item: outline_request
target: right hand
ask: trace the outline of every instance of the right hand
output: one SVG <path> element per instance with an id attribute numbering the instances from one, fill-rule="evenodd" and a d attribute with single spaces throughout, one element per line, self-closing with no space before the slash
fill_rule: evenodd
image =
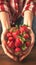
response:
<path id="1" fill-rule="evenodd" d="M 25 53 L 25 56 L 23 53 L 22 57 L 19 57 L 19 61 L 21 61 L 28 56 L 32 49 L 34 45 L 35 40 L 35 36 L 31 28 L 29 26 L 28 28 L 30 31 L 31 40 L 31 44 L 29 48 L 28 49 L 27 53 Z"/>
<path id="2" fill-rule="evenodd" d="M 1 38 L 2 46 L 3 49 L 5 54 L 9 57 L 15 61 L 17 61 L 17 57 L 14 56 L 9 53 L 6 48 L 6 43 L 4 39 L 5 32 L 2 32 Z"/>

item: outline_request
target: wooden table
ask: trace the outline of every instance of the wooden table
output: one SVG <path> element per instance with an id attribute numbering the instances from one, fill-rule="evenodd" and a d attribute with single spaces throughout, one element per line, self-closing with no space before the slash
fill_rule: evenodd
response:
<path id="1" fill-rule="evenodd" d="M 33 48 L 29 56 L 21 62 L 15 62 L 7 57 L 4 53 L 2 47 L 0 45 L 0 65 L 36 65 L 36 46 Z"/>

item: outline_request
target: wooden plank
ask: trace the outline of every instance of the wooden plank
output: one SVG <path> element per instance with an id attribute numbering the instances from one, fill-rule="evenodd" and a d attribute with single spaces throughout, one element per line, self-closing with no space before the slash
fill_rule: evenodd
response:
<path id="1" fill-rule="evenodd" d="M 21 62 L 15 62 L 9 58 L 5 55 L 1 46 L 0 47 L 0 65 L 36 65 L 36 46 L 34 47 L 28 57 Z"/>

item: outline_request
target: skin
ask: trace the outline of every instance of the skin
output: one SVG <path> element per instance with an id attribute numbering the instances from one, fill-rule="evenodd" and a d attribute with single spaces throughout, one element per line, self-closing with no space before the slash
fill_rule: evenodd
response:
<path id="1" fill-rule="evenodd" d="M 29 26 L 32 27 L 33 15 L 33 13 L 32 12 L 27 10 L 27 11 L 24 12 L 24 24 Z M 29 17 L 29 18 L 28 19 L 28 17 Z"/>
<path id="2" fill-rule="evenodd" d="M 17 57 L 12 56 L 14 55 L 9 54 L 9 53 L 5 47 L 4 34 L 6 30 L 7 30 L 10 25 L 9 20 L 10 22 L 9 18 L 9 14 L 5 12 L 0 12 L 0 18 L 2 25 L 3 31 L 1 37 L 2 47 L 6 55 L 7 55 L 12 59 L 15 61 L 17 61 Z M 33 14 L 32 12 L 27 10 L 27 11 L 24 12 L 24 24 L 30 26 L 29 28 L 31 32 L 30 34 L 31 36 L 32 41 L 31 39 L 32 46 L 31 44 L 31 47 L 29 52 L 28 50 L 28 52 L 24 57 L 24 55 L 18 59 L 20 60 L 18 61 L 21 61 L 28 55 L 33 47 L 34 43 L 34 34 L 32 30 L 32 26 Z M 27 15 L 28 15 L 28 16 L 27 17 Z M 29 18 L 28 19 L 28 17 L 29 17 Z"/>

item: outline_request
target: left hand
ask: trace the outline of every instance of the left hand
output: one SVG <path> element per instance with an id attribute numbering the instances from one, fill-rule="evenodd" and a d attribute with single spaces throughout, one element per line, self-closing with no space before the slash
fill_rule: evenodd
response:
<path id="1" fill-rule="evenodd" d="M 29 56 L 29 54 L 31 51 L 34 45 L 35 37 L 33 32 L 31 28 L 29 27 L 28 27 L 30 30 L 31 41 L 31 45 L 28 50 L 26 54 L 25 52 L 25 56 L 23 53 L 22 57 L 19 57 L 19 61 L 22 61 L 28 54 Z"/>

